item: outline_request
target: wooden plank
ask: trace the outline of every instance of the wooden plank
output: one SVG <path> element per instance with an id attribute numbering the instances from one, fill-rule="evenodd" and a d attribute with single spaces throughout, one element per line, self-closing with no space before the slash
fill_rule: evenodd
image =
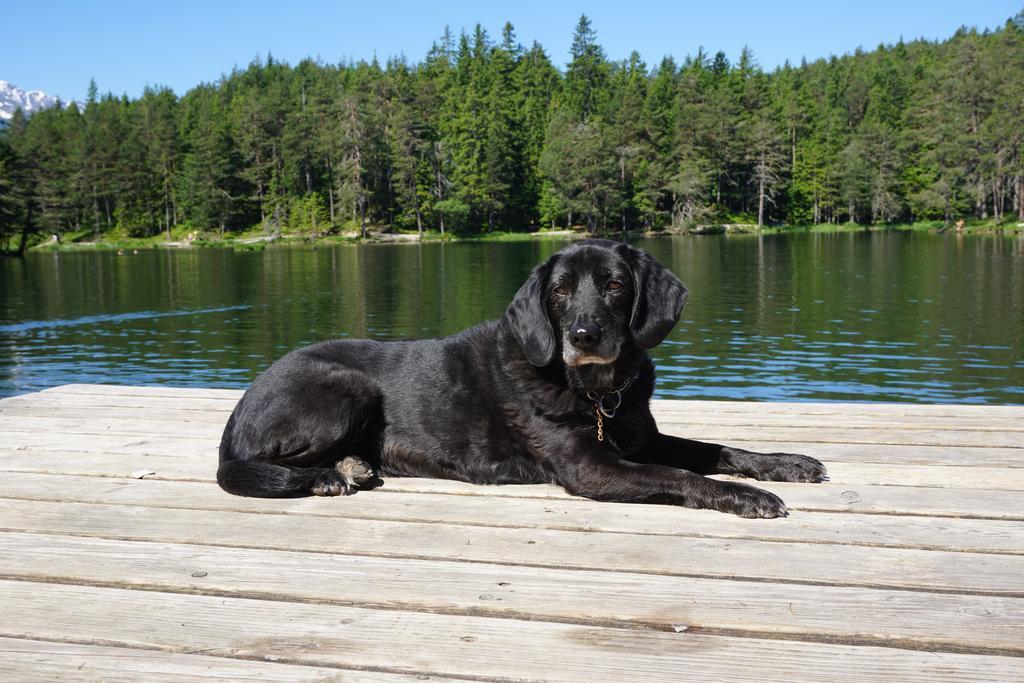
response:
<path id="1" fill-rule="evenodd" d="M 0 495 L 9 499 L 133 505 L 201 510 L 337 517 L 352 519 L 443 523 L 504 528 L 533 528 L 715 538 L 752 538 L 765 540 L 1015 554 L 1024 554 L 1024 527 L 1019 522 L 952 518 L 904 517 L 856 514 L 803 513 L 770 522 L 744 519 L 715 512 L 690 510 L 676 507 L 604 503 L 575 498 L 560 499 L 469 496 L 463 495 L 373 491 L 342 499 L 254 499 L 228 495 L 212 484 L 126 479 L 11 474 L 0 478 Z"/>
<path id="2" fill-rule="evenodd" d="M 1020 490 L 942 489 L 935 487 L 915 487 L 858 485 L 852 488 L 843 484 L 800 484 L 758 481 L 717 475 L 714 478 L 736 480 L 774 492 L 783 497 L 791 509 L 807 511 L 847 511 L 880 515 L 884 514 L 949 516 L 1015 520 L 1021 518 Z M 510 497 L 567 499 L 572 497 L 560 488 L 550 485 L 499 486 L 489 487 L 448 480 L 408 478 L 389 478 L 380 492 L 432 492 L 459 495 L 485 495 L 491 497 Z"/>
<path id="3" fill-rule="evenodd" d="M 0 533 L 0 576 L 11 579 L 90 585 L 381 608 L 674 630 L 682 625 L 708 632 L 851 642 L 956 651 L 981 650 L 995 654 L 1024 654 L 1024 642 L 1018 637 L 1024 625 L 1024 599 L 993 596 L 970 596 L 829 586 L 814 586 L 636 574 L 304 553 L 96 539 L 39 534 Z M 885 609 L 865 610 L 864 605 L 884 605 Z M 371 590 L 366 589 L 366 577 L 373 577 Z M 296 580 L 296 569 L 301 567 L 302 580 Z"/>
<path id="4" fill-rule="evenodd" d="M 386 670 L 403 673 L 433 672 L 453 676 L 564 681 L 611 680 L 678 681 L 681 670 L 695 680 L 823 680 L 838 669 L 846 681 L 1004 680 L 1020 671 L 1019 657 L 946 653 L 941 655 L 900 649 L 769 640 L 420 613 L 323 605 L 44 584 L 0 582 L 0 600 L 20 615 L 18 620 L 0 625 L 2 635 L 129 644 L 174 652 L 206 650 L 206 654 L 255 659 L 277 657 L 286 662 Z"/>
<path id="5" fill-rule="evenodd" d="M 1009 448 L 1024 454 L 1024 438 L 1020 433 L 1001 430 L 997 431 L 965 430 L 850 429 L 843 427 L 819 427 L 741 426 L 692 424 L 688 425 L 666 425 L 666 434 L 684 428 L 687 438 L 717 442 L 750 439 L 772 442 L 798 441 L 806 444 L 833 443 L 951 446 Z M 0 432 L 56 432 L 71 436 L 83 435 L 174 436 L 186 438 L 219 439 L 224 426 L 214 423 L 185 419 L 175 422 L 147 418 L 143 415 L 135 417 L 112 416 L 99 412 L 92 417 L 74 418 L 0 415 Z"/>
<path id="6" fill-rule="evenodd" d="M 734 412 L 816 414 L 834 416 L 838 414 L 855 415 L 947 416 L 953 418 L 971 415 L 985 415 L 1014 418 L 1024 418 L 1024 406 L 952 404 L 896 403 L 864 402 L 860 403 L 828 402 L 774 402 L 657 399 L 651 402 L 654 412 L 678 410 L 682 412 L 701 411 L 713 413 Z M 195 397 L 238 401 L 245 390 L 200 388 L 196 387 L 132 386 L 88 384 L 69 384 L 45 390 L 41 393 L 47 394 L 187 398 Z"/>
<path id="7" fill-rule="evenodd" d="M 0 637 L 0 679 L 20 682 L 50 680 L 97 681 L 105 683 L 136 683 L 140 681 L 193 682 L 200 683 L 212 680 L 243 681 L 347 681 L 363 683 L 405 683 L 424 680 L 423 676 L 384 673 L 244 660 L 198 654 L 169 653 L 157 650 L 7 638 Z M 440 678 L 431 676 L 429 680 L 458 680 Z"/>
<path id="8" fill-rule="evenodd" d="M 178 387 L 153 385 L 146 386 L 111 385 L 99 384 L 68 384 L 43 390 L 42 393 L 85 395 L 112 395 L 135 396 L 172 397 L 189 397 L 196 396 L 207 398 L 237 401 L 243 396 L 245 390 L 237 389 L 220 389 L 204 387 Z"/>
<path id="9" fill-rule="evenodd" d="M 144 471 L 153 472 L 146 478 L 185 481 L 214 481 L 217 458 L 216 453 L 204 456 L 190 455 L 157 455 L 122 453 L 96 453 L 77 451 L 0 448 L 0 472 L 16 472 L 123 478 L 130 477 L 133 472 Z"/>
<path id="10" fill-rule="evenodd" d="M 883 514 L 946 516 L 991 519 L 1024 519 L 1024 491 L 864 485 L 787 483 L 742 480 L 780 495 L 792 510 Z M 392 492 L 429 492 L 476 496 L 575 499 L 557 486 L 535 485 L 484 486 L 451 481 L 410 478 L 387 478 L 380 489 L 365 494 L 364 499 Z M 95 500 L 100 490 L 111 489 L 112 483 L 97 483 L 95 478 L 11 472 L 0 480 L 0 496 L 50 500 L 57 493 L 64 498 L 106 502 L 111 498 Z M 252 500 L 228 496 L 219 489 L 204 483 L 159 480 L 147 481 L 127 477 L 117 485 L 119 501 L 153 505 L 155 495 L 164 490 L 176 492 L 167 496 L 168 501 L 187 500 L 191 505 L 213 504 L 223 507 L 255 504 Z M 619 509 L 628 514 L 646 507 L 627 504 Z M 610 503 L 589 503 L 590 508 L 604 510 Z M 258 509 L 267 509 L 269 504 L 256 502 Z"/>
<path id="11" fill-rule="evenodd" d="M 94 536 L 101 538 L 348 554 L 381 557 L 403 557 L 517 565 L 614 571 L 885 588 L 899 588 L 1021 597 L 1024 593 L 1020 584 L 1006 579 L 1020 574 L 1024 563 L 1020 556 L 894 548 L 811 544 L 742 539 L 699 538 L 598 532 L 583 533 L 550 529 L 482 527 L 478 526 L 287 515 L 0 499 L 0 530 Z"/>
<path id="12" fill-rule="evenodd" d="M 827 512 L 855 512 L 873 514 L 949 516 L 970 518 L 1022 520 L 1024 494 L 1017 490 L 953 489 L 883 485 L 807 484 L 757 481 L 739 478 L 716 476 L 715 478 L 736 480 L 773 492 L 782 497 L 792 510 Z M 441 492 L 459 495 L 486 495 L 492 497 L 514 496 L 518 497 L 573 498 L 563 490 L 552 485 L 508 486 L 483 487 L 456 481 L 409 478 L 394 478 L 386 481 L 380 492 Z"/>
<path id="13" fill-rule="evenodd" d="M 755 439 L 728 438 L 720 441 L 729 445 L 759 452 L 783 452 L 808 454 L 828 462 L 863 462 L 884 464 L 939 465 L 1020 468 L 1024 467 L 1024 458 L 1019 448 L 984 448 L 930 445 L 920 446 L 809 443 L 797 441 L 768 442 Z M 681 431 L 677 432 L 665 431 L 678 436 L 689 436 Z"/>
<path id="14" fill-rule="evenodd" d="M 765 427 L 823 431 L 827 434 L 838 428 L 845 430 L 855 430 L 925 432 L 931 433 L 939 432 L 999 431 L 1024 434 L 1020 418 L 978 418 L 971 420 L 955 420 L 946 417 L 890 416 L 856 416 L 836 415 L 831 417 L 814 415 L 756 414 L 738 416 L 731 413 L 720 415 L 707 413 L 656 415 L 657 424 L 663 429 L 672 428 L 692 429 L 699 426 L 709 428 L 726 426 L 746 430 Z"/>
<path id="15" fill-rule="evenodd" d="M 967 466 L 1024 468 L 1024 461 L 1020 449 L 959 447 L 881 445 L 861 444 L 813 444 L 797 442 L 770 442 L 732 438 L 722 441 L 731 445 L 757 451 L 772 452 L 790 452 L 810 454 L 824 461 L 864 462 L 926 465 L 935 464 Z M 70 435 L 57 432 L 43 433 L 0 430 L 0 443 L 8 449 L 61 451 L 85 453 L 160 455 L 190 455 L 216 458 L 218 438 L 212 442 L 210 438 L 192 438 L 185 436 L 148 435 L 140 436 L 104 434 L 82 435 Z"/>
<path id="16" fill-rule="evenodd" d="M 877 429 L 873 431 L 832 426 L 791 427 L 775 426 L 740 426 L 693 424 L 661 422 L 662 427 L 666 433 L 683 434 L 688 438 L 716 442 L 731 442 L 737 440 L 755 440 L 767 442 L 799 442 L 808 444 L 827 443 L 932 446 L 992 447 L 1015 449 L 1020 454 L 1023 440 L 1021 433 L 1002 431 Z"/>
<path id="17" fill-rule="evenodd" d="M 947 516 L 969 518 L 1019 520 L 1024 519 L 1024 492 L 1017 490 L 963 489 L 885 485 L 808 484 L 758 481 L 720 476 L 716 478 L 744 482 L 775 493 L 784 499 L 790 509 L 800 511 L 835 512 L 853 512 L 875 514 Z M 559 498 L 573 498 L 561 488 L 549 485 L 511 486 L 483 486 L 454 481 L 411 478 L 389 478 L 379 492 L 442 492 L 460 495 Z"/>
<path id="18" fill-rule="evenodd" d="M 198 395 L 166 396 L 157 397 L 149 396 L 89 395 L 51 393 L 47 391 L 21 395 L 0 399 L 0 407 L 27 407 L 31 406 L 78 407 L 87 406 L 100 408 L 121 409 L 156 409 L 191 413 L 203 411 L 225 416 L 233 410 L 237 402 L 233 399 L 206 398 Z"/>
<path id="19" fill-rule="evenodd" d="M 22 450 L 0 448 L 0 471 L 45 473 L 89 476 L 124 477 L 141 469 L 154 471 L 152 478 L 189 481 L 214 481 L 215 460 L 207 456 L 168 456 L 86 453 L 68 451 Z M 934 466 L 827 461 L 830 484 L 853 484 L 892 485 L 968 489 L 1024 490 L 1024 468 L 977 467 L 938 465 Z"/>
<path id="20" fill-rule="evenodd" d="M 147 419 L 144 415 L 132 418 L 128 417 L 111 417 L 100 411 L 91 418 L 80 418 L 72 419 L 57 417 L 18 416 L 0 415 L 0 432 L 54 433 L 69 436 L 89 435 L 150 436 L 173 436 L 183 439 L 194 439 L 218 441 L 223 431 L 224 425 L 217 423 L 202 422 L 184 419 L 177 422 Z"/>
<path id="21" fill-rule="evenodd" d="M 904 486 L 933 487 L 948 489 L 986 489 L 1024 491 L 1024 468 L 974 467 L 939 465 L 911 465 L 831 461 L 827 463 L 829 482 L 836 484 L 900 485 Z"/>
<path id="22" fill-rule="evenodd" d="M 848 413 L 862 403 L 833 407 L 829 404 L 780 404 L 744 402 L 653 401 L 652 407 L 658 422 L 667 430 L 701 427 L 727 426 L 748 429 L 763 426 L 815 430 L 836 428 L 877 431 L 879 425 L 903 431 L 988 431 L 1023 432 L 1024 406 L 1009 413 L 995 409 L 1003 406 L 986 406 L 984 411 L 948 412 L 933 415 L 907 409 L 903 403 L 871 407 L 875 409 Z M 213 399 L 197 395 L 180 394 L 175 396 L 124 396 L 116 394 L 100 394 L 98 406 L 114 409 L 127 407 L 135 415 L 161 409 L 183 410 L 184 416 L 200 412 L 210 421 L 232 409 L 233 403 L 224 399 Z M 6 402 L 11 409 L 46 405 L 52 410 L 56 405 L 73 410 L 82 410 L 81 397 L 88 394 L 68 394 L 43 392 L 0 401 L 0 411 Z M 807 407 L 797 412 L 792 406 Z M 94 411 L 85 417 L 96 416 Z"/>
<path id="23" fill-rule="evenodd" d="M 972 417 L 994 417 L 1011 419 L 1024 418 L 1024 405 L 987 405 L 865 402 L 858 403 L 840 402 L 787 402 L 682 400 L 670 399 L 656 399 L 651 402 L 652 410 L 657 416 L 664 415 L 668 417 L 675 415 L 683 417 L 691 413 L 754 415 L 817 415 L 836 419 L 846 416 L 946 417 L 954 420 Z"/>
<path id="24" fill-rule="evenodd" d="M 997 417 L 980 414 L 954 418 L 946 416 L 912 416 L 880 414 L 875 415 L 811 414 L 764 412 L 712 412 L 708 409 L 688 410 L 675 406 L 668 409 L 662 408 L 655 414 L 662 429 L 691 429 L 695 426 L 732 426 L 747 429 L 763 426 L 821 430 L 827 431 L 836 425 L 843 428 L 876 431 L 880 428 L 919 431 L 1000 431 L 1024 434 L 1024 419 L 1017 417 Z M 88 397 L 85 401 L 82 395 L 71 395 L 38 393 L 0 400 L 0 415 L 21 416 L 60 417 L 70 419 L 93 419 L 100 415 L 105 419 L 129 418 L 168 421 L 185 420 L 224 424 L 234 404 L 221 400 L 193 398 L 107 396 Z"/>
<path id="25" fill-rule="evenodd" d="M 135 454 L 176 455 L 182 454 L 211 456 L 216 461 L 219 441 L 211 443 L 209 438 L 190 438 L 186 436 L 137 436 L 110 434 L 92 435 L 75 435 L 56 432 L 41 432 L 11 431 L 0 430 L 0 441 L 5 447 L 21 450 L 50 450 L 118 454 L 116 453 Z"/>
<path id="26" fill-rule="evenodd" d="M 1024 520 L 1024 491 L 977 489 L 946 489 L 889 485 L 806 484 L 757 481 L 753 483 L 758 487 L 772 491 L 787 501 L 791 501 L 795 510 L 848 511 L 878 514 L 907 514 Z"/>
<path id="27" fill-rule="evenodd" d="M 195 423 L 207 425 L 213 425 L 222 430 L 231 411 L 215 411 L 196 409 L 169 409 L 165 407 L 119 406 L 102 406 L 90 402 L 86 405 L 80 403 L 76 405 L 51 405 L 39 402 L 15 404 L 0 402 L 0 416 L 9 418 L 12 423 L 19 418 L 46 417 L 80 421 L 100 418 L 105 421 L 111 422 L 123 419 L 144 419 L 172 424 L 179 423 Z"/>

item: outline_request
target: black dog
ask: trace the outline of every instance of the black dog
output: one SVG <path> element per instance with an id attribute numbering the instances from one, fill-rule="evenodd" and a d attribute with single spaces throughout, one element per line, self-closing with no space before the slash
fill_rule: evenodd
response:
<path id="1" fill-rule="evenodd" d="M 660 434 L 648 406 L 654 383 L 654 367 L 644 350 L 657 346 L 676 324 L 688 293 L 682 282 L 645 252 L 622 243 L 593 239 L 566 247 L 534 270 L 500 320 L 487 322 L 449 338 L 406 342 L 330 341 L 299 349 L 282 358 L 256 379 L 228 420 L 221 443 L 218 482 L 228 493 L 267 497 L 348 494 L 377 482 L 376 474 L 453 479 L 482 484 L 557 483 L 570 493 L 598 500 L 670 504 L 719 510 L 747 517 L 778 517 L 788 512 L 776 495 L 741 483 L 705 478 L 702 474 L 725 473 L 778 481 L 820 482 L 825 468 L 811 457 L 789 454 L 762 454 Z"/>

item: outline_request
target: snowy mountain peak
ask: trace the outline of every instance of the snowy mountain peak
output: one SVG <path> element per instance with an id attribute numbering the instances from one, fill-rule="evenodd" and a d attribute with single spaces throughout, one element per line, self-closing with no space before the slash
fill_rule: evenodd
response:
<path id="1" fill-rule="evenodd" d="M 27 115 L 58 104 L 58 99 L 38 90 L 26 91 L 4 80 L 0 80 L 0 121 L 6 121 L 12 118 L 14 111 L 20 107 Z"/>

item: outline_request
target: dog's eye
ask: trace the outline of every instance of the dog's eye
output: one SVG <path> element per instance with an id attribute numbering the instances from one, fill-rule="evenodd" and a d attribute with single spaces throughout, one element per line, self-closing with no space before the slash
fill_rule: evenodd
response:
<path id="1" fill-rule="evenodd" d="M 570 292 L 566 286 L 558 286 L 553 289 L 554 293 L 560 296 L 565 296 Z"/>
<path id="2" fill-rule="evenodd" d="M 606 290 L 611 291 L 617 290 L 622 287 L 622 283 L 613 280 L 608 282 L 606 286 Z"/>

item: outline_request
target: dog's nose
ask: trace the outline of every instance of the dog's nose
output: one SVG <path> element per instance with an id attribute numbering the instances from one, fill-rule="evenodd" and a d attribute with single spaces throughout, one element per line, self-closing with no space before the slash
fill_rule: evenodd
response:
<path id="1" fill-rule="evenodd" d="M 600 340 L 601 334 L 601 329 L 598 324 L 591 322 L 575 323 L 569 330 L 569 340 L 572 345 L 581 349 L 590 349 L 597 345 Z"/>

